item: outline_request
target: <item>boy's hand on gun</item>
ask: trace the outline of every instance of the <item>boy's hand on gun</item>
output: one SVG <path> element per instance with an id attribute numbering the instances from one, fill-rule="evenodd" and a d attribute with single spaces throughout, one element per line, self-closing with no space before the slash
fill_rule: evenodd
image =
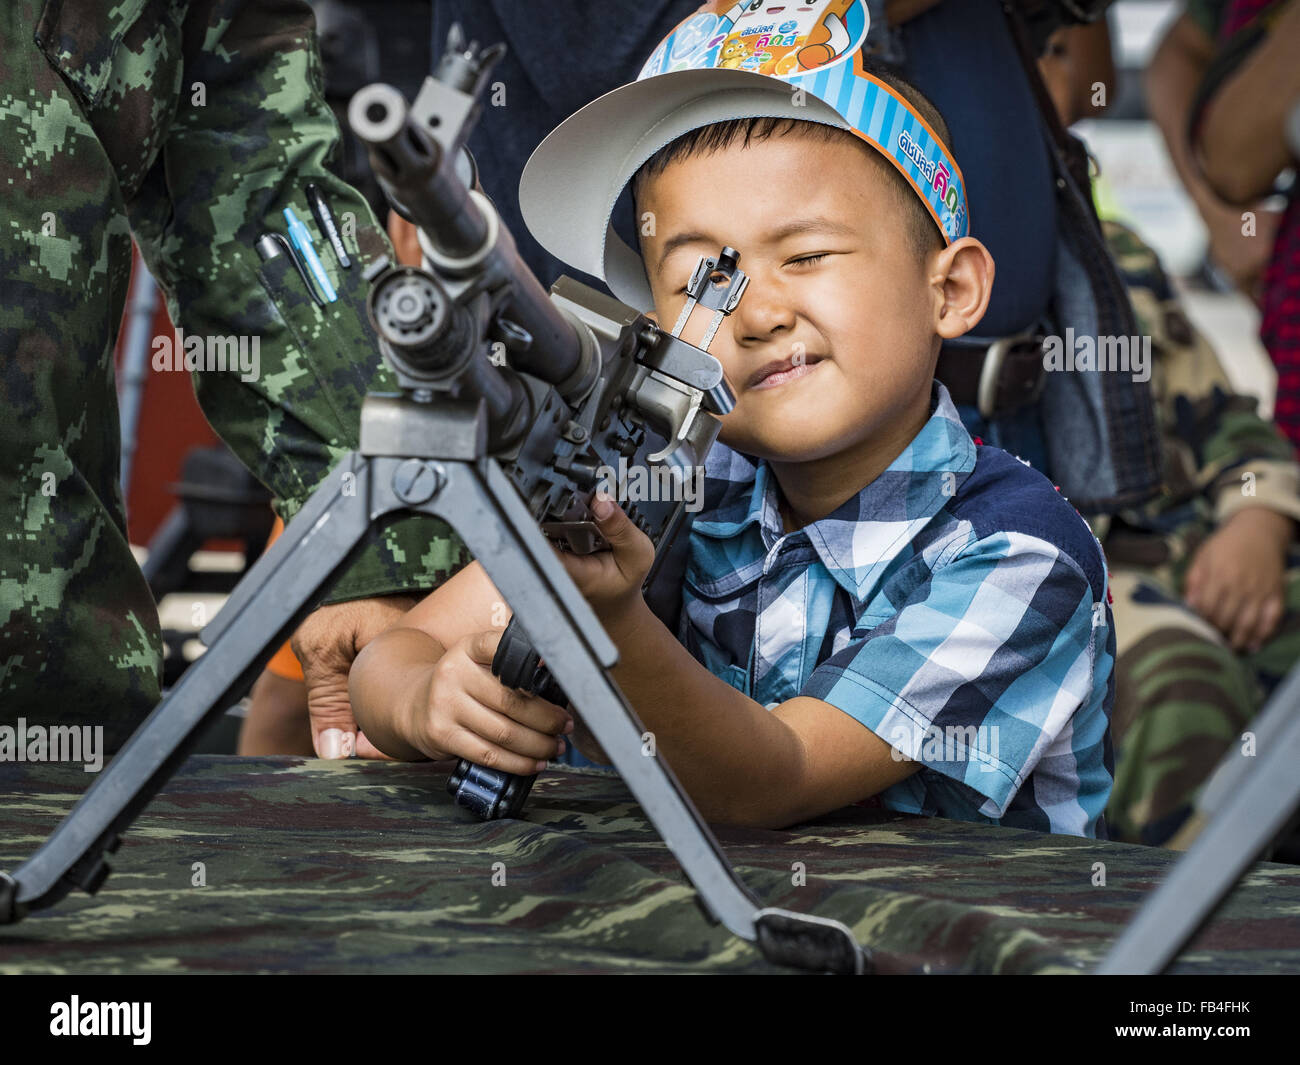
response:
<path id="1" fill-rule="evenodd" d="M 655 548 L 649 537 L 636 526 L 617 502 L 603 492 L 597 492 L 592 504 L 592 510 L 602 537 L 608 542 L 610 548 L 587 555 L 577 555 L 556 549 L 570 576 L 605 626 L 631 618 L 644 603 L 641 588 L 655 559 Z"/>
<path id="2" fill-rule="evenodd" d="M 490 671 L 503 630 L 490 630 L 467 635 L 450 646 L 427 670 L 427 682 L 421 695 L 411 702 L 405 735 L 412 744 L 434 761 L 457 756 L 498 771 L 530 776 L 544 769 L 547 760 L 563 753 L 566 743 L 561 737 L 574 731 L 573 716 L 566 710 L 535 695 L 508 688 Z"/>
<path id="3" fill-rule="evenodd" d="M 502 598 L 477 561 L 463 569 L 406 614 L 402 622 L 380 635 L 358 655 L 349 676 L 349 694 L 358 720 L 379 750 L 399 760 L 463 758 L 501 772 L 530 776 L 545 768 L 546 761 L 563 754 L 577 727 L 573 713 L 539 697 L 506 687 L 490 669 L 506 624 L 498 617 Z M 611 635 L 631 633 L 648 612 L 640 590 L 656 556 L 652 542 L 611 498 L 593 500 L 593 518 L 610 548 L 585 557 L 557 551 L 570 576 Z M 603 754 L 588 734 L 582 750 L 602 762 Z"/>

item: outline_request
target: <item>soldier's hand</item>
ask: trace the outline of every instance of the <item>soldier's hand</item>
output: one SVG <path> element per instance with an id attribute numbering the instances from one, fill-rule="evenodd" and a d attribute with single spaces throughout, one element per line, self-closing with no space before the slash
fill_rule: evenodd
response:
<path id="1" fill-rule="evenodd" d="M 533 775 L 544 769 L 547 761 L 564 753 L 565 736 L 574 730 L 574 720 L 568 711 L 540 697 L 506 687 L 490 670 L 502 633 L 499 629 L 470 634 L 450 646 L 430 668 L 428 694 L 416 711 L 418 719 L 407 723 L 406 732 L 412 745 L 436 761 L 451 754 L 495 770 L 520 775 Z"/>
<path id="2" fill-rule="evenodd" d="M 360 733 L 349 700 L 348 675 L 354 660 L 363 647 L 382 632 L 399 622 L 415 601 L 405 596 L 386 596 L 351 601 L 322 607 L 307 617 L 292 638 L 292 648 L 302 666 L 306 686 L 313 745 L 318 757 L 333 759 L 355 756 L 366 758 L 388 758 Z"/>
<path id="3" fill-rule="evenodd" d="M 1199 547 L 1186 574 L 1184 593 L 1187 603 L 1221 632 L 1235 651 L 1256 651 L 1274 633 L 1284 613 L 1286 550 L 1295 529 L 1292 519 L 1263 507 L 1249 507 L 1237 512 Z"/>

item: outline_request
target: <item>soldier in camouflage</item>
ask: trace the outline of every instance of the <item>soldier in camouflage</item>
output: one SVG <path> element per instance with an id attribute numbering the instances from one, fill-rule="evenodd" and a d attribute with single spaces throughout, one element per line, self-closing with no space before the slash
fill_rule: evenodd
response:
<path id="1" fill-rule="evenodd" d="M 0 480 L 7 505 L 0 509 L 0 722 L 104 725 L 106 748 L 114 750 L 159 699 L 160 635 L 153 600 L 128 547 L 121 487 L 112 351 L 128 283 L 132 236 L 165 293 L 172 318 L 190 338 L 256 338 L 260 350 L 256 377 L 214 368 L 192 373 L 199 401 L 215 429 L 276 496 L 276 512 L 289 521 L 341 454 L 357 446 L 360 401 L 368 388 L 394 389 L 365 318 L 363 269 L 390 249 L 364 200 L 325 168 L 338 142 L 338 126 L 323 97 L 311 10 L 298 0 L 266 5 L 250 0 L 11 0 L 0 12 L 0 274 L 0 388 L 7 414 L 0 422 Z M 411 518 L 377 538 L 298 633 L 312 691 L 315 728 L 352 723 L 346 699 L 346 668 L 361 643 L 396 617 L 404 604 L 376 597 L 432 588 L 470 559 L 443 522 Z M 261 233 L 286 229 L 280 212 L 289 205 L 311 226 L 304 186 L 317 184 L 341 224 L 354 266 L 344 271 L 326 251 L 321 257 L 340 298 L 319 309 L 282 256 L 262 263 L 254 247 Z"/>
<path id="2" fill-rule="evenodd" d="M 1229 749 L 1249 755 L 1248 725 L 1272 690 L 1300 656 L 1300 555 L 1295 542 L 1295 519 L 1300 519 L 1300 469 L 1288 440 L 1257 413 L 1255 399 L 1235 392 L 1214 352 L 1187 319 L 1155 253 L 1130 229 L 1106 220 L 1106 237 L 1128 286 L 1142 335 L 1151 337 L 1152 379 L 1163 429 L 1165 480 L 1163 493 L 1142 508 L 1092 520 L 1109 559 L 1117 640 L 1116 695 L 1112 729 L 1116 750 L 1116 778 L 1106 817 L 1114 838 L 1182 848 L 1199 832 L 1200 820 L 1191 816 L 1206 778 Z"/>
<path id="3" fill-rule="evenodd" d="M 1112 839 L 1183 849 L 1204 823 L 1195 810 L 1209 776 L 1226 753 L 1251 754 L 1248 726 L 1265 699 L 1300 656 L 1300 557 L 1294 541 L 1295 518 L 1300 518 L 1300 470 L 1290 445 L 1275 427 L 1258 415 L 1254 398 L 1236 393 L 1212 349 L 1189 322 L 1155 252 L 1130 229 L 1107 219 L 1101 226 L 1128 290 L 1143 343 L 1150 338 L 1149 367 L 1162 432 L 1163 492 L 1142 507 L 1089 519 L 1107 554 L 1117 644 L 1116 691 L 1111 723 L 1116 775 L 1105 817 Z M 1064 125 L 1105 110 L 1097 89 L 1115 77 L 1105 20 L 1090 26 L 1061 29 L 1038 64 Z"/>

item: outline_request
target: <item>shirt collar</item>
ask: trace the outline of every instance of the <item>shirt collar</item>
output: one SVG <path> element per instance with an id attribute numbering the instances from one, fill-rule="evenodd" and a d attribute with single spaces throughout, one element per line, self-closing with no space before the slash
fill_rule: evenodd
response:
<path id="1" fill-rule="evenodd" d="M 942 509 L 975 467 L 975 445 L 960 419 L 946 387 L 936 380 L 932 387 L 929 418 L 914 438 L 878 477 L 828 515 L 788 536 L 805 535 L 834 579 L 860 604 L 865 601 L 882 570 Z M 692 530 L 715 539 L 735 538 L 751 525 L 758 525 L 766 552 L 785 535 L 778 505 L 778 486 L 768 461 L 743 454 L 716 442 L 706 458 L 703 514 L 694 521 Z"/>

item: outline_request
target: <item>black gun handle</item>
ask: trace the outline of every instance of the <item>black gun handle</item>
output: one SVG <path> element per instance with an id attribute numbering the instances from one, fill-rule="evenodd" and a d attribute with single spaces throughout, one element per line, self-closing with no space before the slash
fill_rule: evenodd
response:
<path id="1" fill-rule="evenodd" d="M 536 775 L 525 776 L 500 772 L 460 759 L 448 782 L 448 790 L 457 804 L 469 809 L 483 820 L 519 817 Z M 503 633 L 491 666 L 492 672 L 508 687 L 519 689 L 561 706 L 568 705 L 567 697 L 540 659 L 528 638 L 513 617 Z"/>

